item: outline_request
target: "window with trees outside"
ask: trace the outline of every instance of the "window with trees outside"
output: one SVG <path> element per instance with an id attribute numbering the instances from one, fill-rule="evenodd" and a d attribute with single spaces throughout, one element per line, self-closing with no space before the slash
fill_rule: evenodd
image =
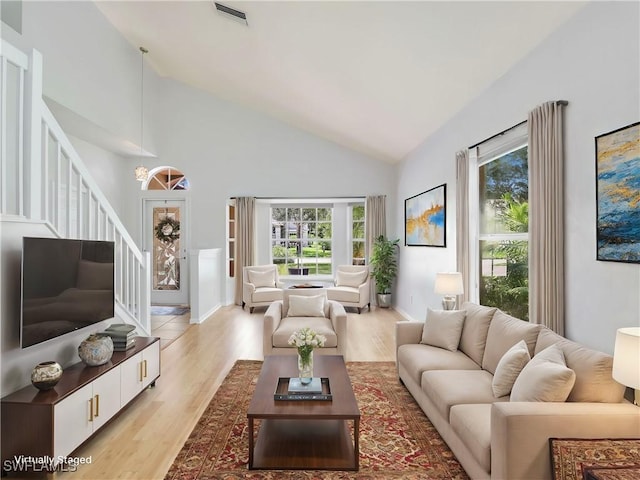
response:
<path id="1" fill-rule="evenodd" d="M 528 320 L 529 286 L 528 251 L 528 151 L 525 124 L 500 140 L 499 145 L 479 146 L 477 151 L 478 203 L 477 219 L 478 225 L 477 252 L 479 304 L 494 306 L 520 319 Z"/>
<path id="2" fill-rule="evenodd" d="M 355 265 L 365 265 L 365 208 L 363 204 L 359 204 L 357 205 L 352 205 L 351 210 L 351 224 L 352 264 Z"/>
<path id="3" fill-rule="evenodd" d="M 332 275 L 332 207 L 272 207 L 271 212 L 271 238 L 272 260 L 274 264 L 278 265 L 280 275 Z"/>

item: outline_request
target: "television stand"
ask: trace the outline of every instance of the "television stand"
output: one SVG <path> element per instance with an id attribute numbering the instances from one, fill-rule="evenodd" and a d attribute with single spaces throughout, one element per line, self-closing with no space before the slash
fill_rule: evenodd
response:
<path id="1" fill-rule="evenodd" d="M 158 337 L 136 337 L 135 346 L 124 352 L 114 352 L 110 361 L 103 365 L 92 367 L 81 362 L 67 367 L 58 383 L 53 389 L 41 391 L 30 385 L 1 399 L 1 454 L 3 474 L 25 472 L 29 465 L 18 466 L 16 458 L 42 459 L 46 462 L 51 461 L 50 469 L 55 470 L 63 459 L 67 457 L 113 418 L 148 386 L 153 386 L 160 375 L 160 343 Z M 39 464 L 35 469 L 43 469 Z"/>

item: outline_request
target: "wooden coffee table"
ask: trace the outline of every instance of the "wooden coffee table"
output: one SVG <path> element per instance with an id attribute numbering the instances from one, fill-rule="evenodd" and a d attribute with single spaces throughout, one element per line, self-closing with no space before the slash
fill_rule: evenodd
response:
<path id="1" fill-rule="evenodd" d="M 249 469 L 286 469 L 359 470 L 359 429 L 360 413 L 342 355 L 316 355 L 314 357 L 314 376 L 329 378 L 332 401 L 302 400 L 290 401 L 274 400 L 274 394 L 279 377 L 295 377 L 298 373 L 296 355 L 270 355 L 266 357 L 247 413 L 249 433 Z M 254 431 L 254 420 L 261 420 L 256 438 Z M 353 421 L 353 439 L 349 426 L 349 421 Z"/>

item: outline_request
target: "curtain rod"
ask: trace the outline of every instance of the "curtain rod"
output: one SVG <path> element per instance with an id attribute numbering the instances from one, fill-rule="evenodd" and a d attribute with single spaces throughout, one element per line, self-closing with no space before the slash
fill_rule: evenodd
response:
<path id="1" fill-rule="evenodd" d="M 257 200 L 303 200 L 326 199 L 324 198 L 331 199 L 362 199 L 367 197 L 367 195 L 363 195 L 359 196 L 336 196 L 320 197 L 322 196 L 304 197 L 300 196 L 286 197 L 281 196 L 277 197 L 257 197 L 259 196 L 253 197 Z M 236 199 L 239 197 L 233 196 L 229 199 Z M 386 197 L 386 195 L 383 196 Z"/>
<path id="2" fill-rule="evenodd" d="M 467 148 L 471 149 L 476 147 L 483 143 L 503 135 L 512 130 L 526 123 L 527 119 L 521 122 L 500 132 L 489 137 Z M 553 103 L 562 106 L 567 106 L 569 101 L 563 100 L 558 100 Z"/>

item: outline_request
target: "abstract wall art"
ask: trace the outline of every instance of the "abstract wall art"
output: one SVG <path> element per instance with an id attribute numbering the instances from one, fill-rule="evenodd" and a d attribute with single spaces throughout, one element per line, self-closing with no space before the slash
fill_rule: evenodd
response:
<path id="1" fill-rule="evenodd" d="M 446 183 L 409 198 L 405 200 L 405 246 L 421 246 L 446 247 Z"/>
<path id="2" fill-rule="evenodd" d="M 596 137 L 595 142 L 596 155 L 597 249 L 597 260 L 633 263 L 640 263 L 640 121 L 633 124 Z"/>

